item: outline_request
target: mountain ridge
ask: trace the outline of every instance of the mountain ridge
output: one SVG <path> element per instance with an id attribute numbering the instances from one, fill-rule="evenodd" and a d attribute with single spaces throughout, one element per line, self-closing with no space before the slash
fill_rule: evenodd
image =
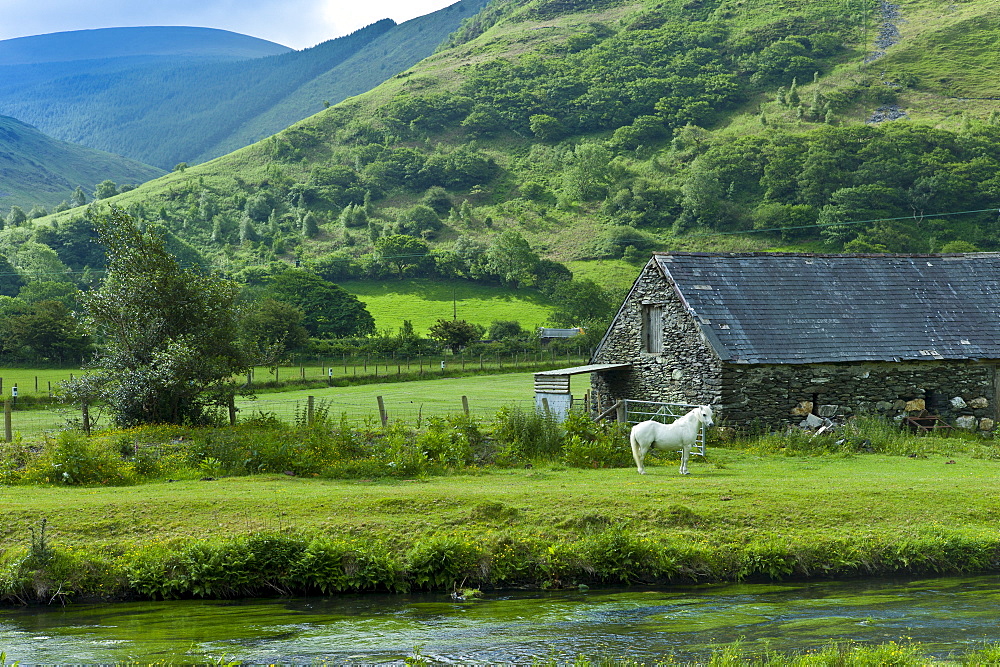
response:
<path id="1" fill-rule="evenodd" d="M 154 55 L 0 66 L 0 113 L 33 125 L 49 135 L 169 169 L 181 162 L 191 163 L 211 159 L 275 132 L 348 96 L 365 91 L 430 54 L 461 22 L 462 18 L 477 11 L 487 0 L 462 0 L 444 9 L 399 25 L 386 18 L 352 33 L 306 49 L 249 59 Z M 340 67 L 352 57 L 369 64 L 363 67 Z M 377 51 L 366 50 L 378 39 Z"/>
<path id="2" fill-rule="evenodd" d="M 16 205 L 26 210 L 36 204 L 51 207 L 70 200 L 73 190 L 80 185 L 89 197 L 99 182 L 110 179 L 122 183 L 138 184 L 165 174 L 163 170 L 118 156 L 54 139 L 45 135 L 33 127 L 10 117 L 0 116 L 0 212 L 4 215 L 11 206 Z"/>
<path id="3" fill-rule="evenodd" d="M 133 26 L 58 32 L 0 40 L 0 66 L 37 64 L 143 56 L 170 56 L 244 59 L 276 55 L 293 51 L 289 47 L 266 40 L 226 30 L 192 26 Z"/>

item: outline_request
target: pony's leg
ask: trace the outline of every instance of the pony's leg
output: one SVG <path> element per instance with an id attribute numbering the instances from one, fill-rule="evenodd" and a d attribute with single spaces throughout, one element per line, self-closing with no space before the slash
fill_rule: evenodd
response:
<path id="1" fill-rule="evenodd" d="M 641 450 L 640 446 L 636 440 L 634 434 L 630 433 L 629 439 L 634 459 L 636 463 L 639 474 L 645 474 L 643 463 L 643 459 L 646 452 Z"/>
<path id="2" fill-rule="evenodd" d="M 690 453 L 690 445 L 683 445 L 681 453 L 681 459 L 680 474 L 685 475 L 689 474 L 687 467 L 688 462 Z"/>

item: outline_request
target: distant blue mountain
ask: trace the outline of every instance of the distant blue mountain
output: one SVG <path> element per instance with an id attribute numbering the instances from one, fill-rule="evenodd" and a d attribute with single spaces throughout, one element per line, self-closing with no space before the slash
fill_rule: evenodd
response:
<path id="1" fill-rule="evenodd" d="M 350 96 L 364 92 L 427 57 L 467 18 L 476 14 L 488 0 L 462 0 L 446 8 L 399 25 L 386 18 L 353 33 L 301 51 L 226 31 L 184 27 L 124 28 L 58 33 L 0 41 L 0 113 L 30 123 L 51 136 L 128 157 L 166 170 L 181 162 L 196 163 L 219 156 L 265 137 Z"/>
<path id="2" fill-rule="evenodd" d="M 291 52 L 290 48 L 265 40 L 224 30 L 196 27 L 122 27 L 62 32 L 4 40 L 0 41 L 0 65 L 33 65 L 47 63 L 153 56 L 186 58 L 235 59 L 257 58 Z"/>
<path id="3" fill-rule="evenodd" d="M 119 184 L 139 184 L 162 175 L 164 171 L 132 160 L 48 137 L 35 128 L 8 117 L 0 116 L 0 216 L 4 216 L 12 205 L 18 205 L 27 210 L 37 204 L 51 207 L 70 199 L 75 188 L 80 185 L 89 196 L 96 186 L 100 181 L 111 180 Z"/>

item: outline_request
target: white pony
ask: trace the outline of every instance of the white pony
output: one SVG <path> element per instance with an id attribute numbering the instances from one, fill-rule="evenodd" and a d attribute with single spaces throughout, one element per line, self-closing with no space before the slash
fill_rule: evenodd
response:
<path id="1" fill-rule="evenodd" d="M 704 405 L 693 409 L 669 425 L 650 420 L 635 425 L 630 432 L 630 441 L 633 454 L 639 473 L 645 474 L 643 460 L 650 448 L 667 449 L 680 447 L 681 457 L 680 474 L 689 474 L 687 467 L 691 447 L 695 444 L 702 422 L 706 428 L 713 426 L 713 416 L 711 406 Z"/>

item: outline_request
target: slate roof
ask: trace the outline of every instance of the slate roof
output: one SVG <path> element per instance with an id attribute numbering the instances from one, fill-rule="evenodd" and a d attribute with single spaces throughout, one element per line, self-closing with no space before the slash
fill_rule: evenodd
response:
<path id="1" fill-rule="evenodd" d="M 672 282 L 722 360 L 734 363 L 803 363 L 953 359 L 1000 359 L 1000 252 L 957 255 L 874 255 L 657 253 L 655 263 Z"/>

